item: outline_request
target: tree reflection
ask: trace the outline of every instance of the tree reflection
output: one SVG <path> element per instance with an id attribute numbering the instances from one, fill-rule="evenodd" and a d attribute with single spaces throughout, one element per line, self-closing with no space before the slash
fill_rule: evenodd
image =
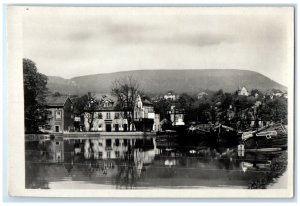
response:
<path id="1" fill-rule="evenodd" d="M 130 189 L 136 186 L 136 183 L 138 176 L 135 170 L 134 153 L 134 151 L 131 145 L 129 143 L 128 147 L 128 151 L 124 154 L 124 159 L 119 162 L 123 162 L 119 165 L 119 170 L 116 176 L 116 188 L 119 189 L 125 188 L 126 189 Z"/>

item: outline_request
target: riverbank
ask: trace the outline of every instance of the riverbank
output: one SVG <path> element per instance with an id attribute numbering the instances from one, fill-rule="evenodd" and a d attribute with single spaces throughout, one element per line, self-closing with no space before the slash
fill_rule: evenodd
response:
<path id="1" fill-rule="evenodd" d="M 270 170 L 266 171 L 262 175 L 258 176 L 255 180 L 251 180 L 249 183 L 248 188 L 251 189 L 277 189 L 281 188 L 281 189 L 286 187 L 287 179 L 287 161 L 288 163 L 287 156 L 287 152 L 284 152 L 278 157 L 272 160 L 270 167 Z"/>
<path id="2" fill-rule="evenodd" d="M 282 174 L 283 175 L 279 177 L 275 183 L 271 184 L 266 188 L 268 189 L 279 189 L 288 188 L 288 172 L 286 171 Z"/>
<path id="3" fill-rule="evenodd" d="M 49 138 L 52 136 L 56 139 L 92 139 L 109 138 L 126 137 L 126 138 L 147 137 L 151 137 L 156 136 L 156 132 L 141 132 L 136 131 L 132 132 L 73 132 L 63 133 L 43 134 L 25 134 L 25 141 L 35 141 L 51 139 Z"/>

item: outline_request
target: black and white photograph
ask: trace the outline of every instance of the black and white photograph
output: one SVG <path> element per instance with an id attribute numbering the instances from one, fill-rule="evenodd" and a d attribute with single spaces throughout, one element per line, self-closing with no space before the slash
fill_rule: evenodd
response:
<path id="1" fill-rule="evenodd" d="M 8 15 L 9 65 L 16 65 L 9 68 L 10 97 L 9 101 L 14 109 L 10 110 L 10 160 L 10 194 L 15 195 L 82 197 L 96 196 L 155 197 L 293 197 L 294 138 L 293 134 L 294 70 L 294 8 L 281 6 L 269 7 L 86 7 L 9 6 Z"/>

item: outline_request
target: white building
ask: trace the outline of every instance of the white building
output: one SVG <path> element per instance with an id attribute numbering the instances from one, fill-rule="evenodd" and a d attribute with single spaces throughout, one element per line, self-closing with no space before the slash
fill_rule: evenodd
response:
<path id="1" fill-rule="evenodd" d="M 166 92 L 168 93 L 164 95 L 164 99 L 168 100 L 172 100 L 172 101 L 176 100 L 176 96 L 172 91 L 168 91 L 170 92 Z"/>
<path id="2" fill-rule="evenodd" d="M 206 96 L 209 95 L 205 92 L 201 92 L 197 94 L 197 99 L 201 99 Z"/>
<path id="3" fill-rule="evenodd" d="M 152 130 L 155 131 L 160 131 L 161 127 L 160 126 L 160 115 L 155 113 L 153 104 L 146 98 L 143 98 L 138 95 L 136 103 L 135 112 L 135 120 L 144 119 L 152 119 L 154 122 Z"/>
<path id="4" fill-rule="evenodd" d="M 170 119 L 172 123 L 172 125 L 177 126 L 181 125 L 185 125 L 184 118 L 184 111 L 183 109 L 179 109 L 174 106 L 171 106 L 171 110 L 169 112 L 170 115 Z"/>
<path id="5" fill-rule="evenodd" d="M 245 87 L 243 87 L 238 91 L 238 95 L 243 96 L 249 96 L 249 93 Z"/>
<path id="6" fill-rule="evenodd" d="M 111 132 L 128 131 L 128 123 L 127 119 L 124 118 L 124 112 L 121 110 L 116 108 L 117 103 L 117 99 L 114 97 L 108 94 L 95 94 L 96 98 L 101 102 L 99 106 L 94 113 L 94 117 L 92 126 L 91 131 L 100 131 Z M 86 112 L 84 115 L 84 124 L 87 131 L 89 131 L 90 124 L 89 123 L 90 119 L 90 115 Z"/>

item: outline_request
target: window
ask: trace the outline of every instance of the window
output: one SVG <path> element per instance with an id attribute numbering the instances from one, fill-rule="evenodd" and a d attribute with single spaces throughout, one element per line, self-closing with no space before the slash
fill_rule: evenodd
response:
<path id="1" fill-rule="evenodd" d="M 107 154 L 107 158 L 110 158 L 111 156 L 110 151 L 108 151 Z"/>
<path id="2" fill-rule="evenodd" d="M 115 142 L 115 146 L 119 146 L 120 144 L 120 143 L 119 139 L 116 139 Z"/>
<path id="3" fill-rule="evenodd" d="M 115 157 L 118 158 L 120 157 L 120 152 L 119 151 L 115 151 Z"/>
<path id="4" fill-rule="evenodd" d="M 112 140 L 110 139 L 106 139 L 106 147 L 111 147 L 112 143 Z"/>
<path id="5" fill-rule="evenodd" d="M 62 118 L 62 113 L 59 109 L 59 111 L 56 111 L 55 114 L 55 119 L 57 120 L 61 120 Z"/>
<path id="6" fill-rule="evenodd" d="M 115 115 L 115 119 L 119 119 L 119 115 L 120 116 L 118 112 L 116 112 Z"/>
<path id="7" fill-rule="evenodd" d="M 59 126 L 55 126 L 55 132 L 59 132 Z"/>
<path id="8" fill-rule="evenodd" d="M 104 103 L 104 107 L 109 107 L 109 101 L 105 101 Z"/>
<path id="9" fill-rule="evenodd" d="M 115 124 L 115 131 L 118 132 L 119 130 L 119 124 Z"/>
<path id="10" fill-rule="evenodd" d="M 110 113 L 108 111 L 106 114 L 106 119 L 110 119 Z"/>
<path id="11" fill-rule="evenodd" d="M 126 147 L 128 144 L 127 139 L 124 139 L 123 141 L 123 145 Z"/>
<path id="12" fill-rule="evenodd" d="M 51 130 L 51 125 L 45 125 L 45 130 Z"/>
<path id="13" fill-rule="evenodd" d="M 102 152 L 99 152 L 99 157 L 102 158 L 103 154 Z"/>
<path id="14" fill-rule="evenodd" d="M 46 111 L 49 119 L 53 118 L 53 115 L 51 110 L 48 110 Z"/>
<path id="15" fill-rule="evenodd" d="M 57 142 L 56 141 L 56 145 L 59 145 L 61 143 Z"/>
<path id="16" fill-rule="evenodd" d="M 102 112 L 98 113 L 98 119 L 102 119 L 102 113 L 100 113 Z"/>

